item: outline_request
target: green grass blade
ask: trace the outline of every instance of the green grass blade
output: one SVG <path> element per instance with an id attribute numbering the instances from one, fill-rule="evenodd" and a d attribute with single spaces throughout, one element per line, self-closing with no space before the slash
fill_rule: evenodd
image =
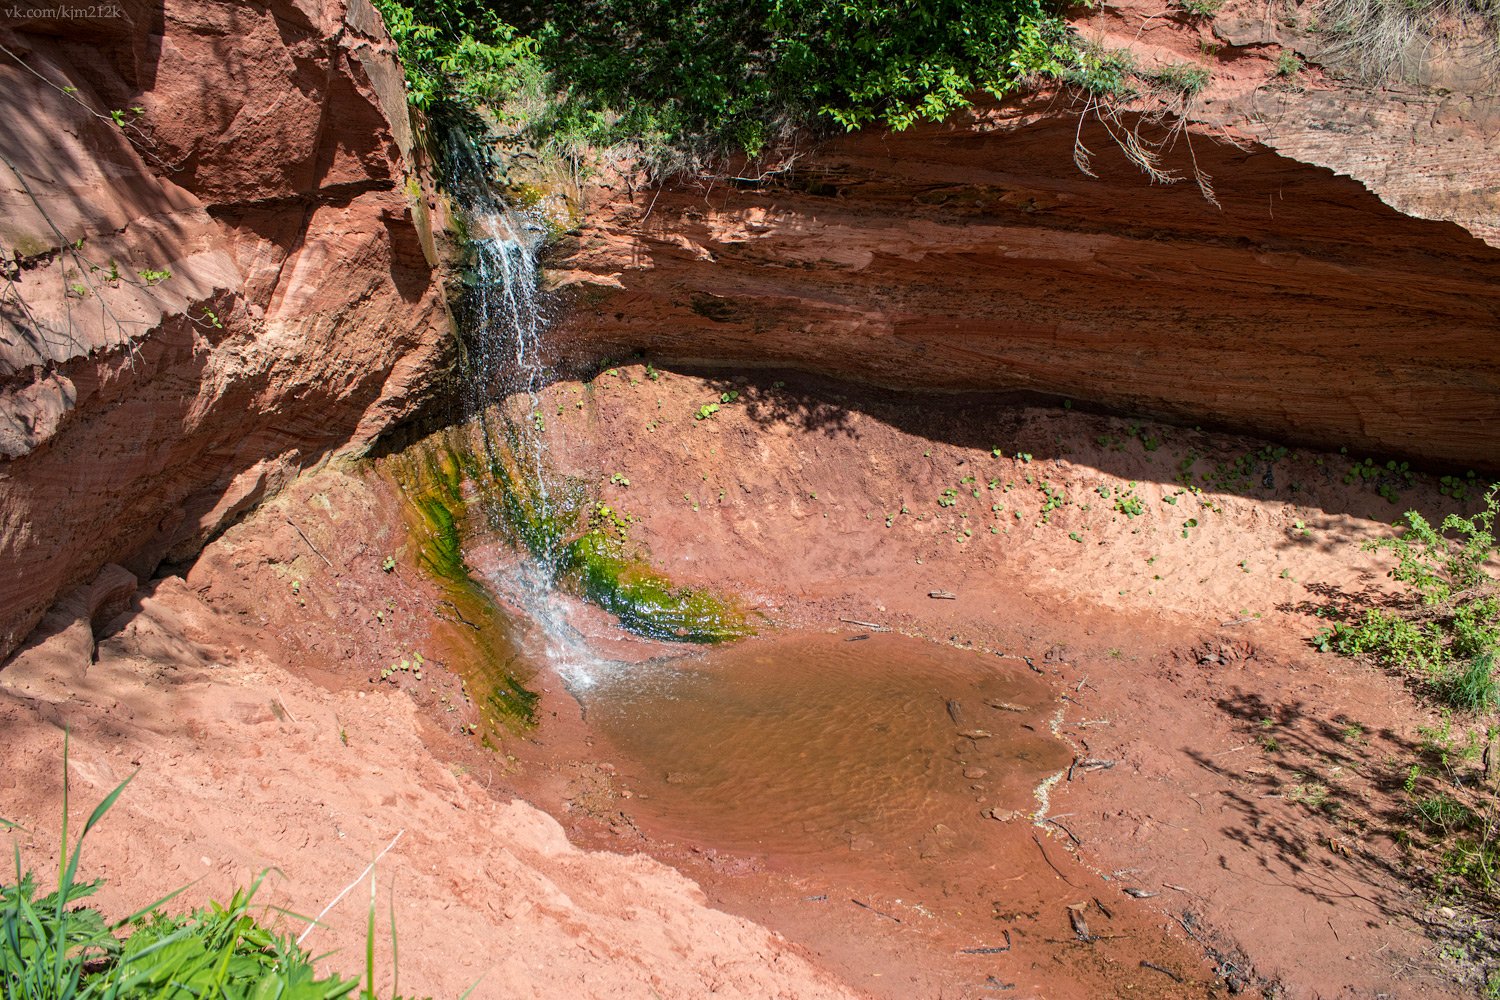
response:
<path id="1" fill-rule="evenodd" d="M 264 909 L 269 912 L 288 917 L 297 922 L 308 923 L 317 923 L 316 919 L 286 908 L 273 904 L 265 904 Z"/>
<path id="2" fill-rule="evenodd" d="M 130 915 L 110 925 L 110 930 L 114 931 L 131 924 L 172 900 L 201 881 L 203 876 L 184 885 L 138 910 Z"/>
<path id="3" fill-rule="evenodd" d="M 68 821 L 69 775 L 68 762 L 70 747 L 70 729 L 64 729 L 62 810 L 57 900 L 55 919 L 58 932 L 62 933 L 64 914 L 71 878 L 77 866 L 76 852 L 71 860 L 68 855 Z M 66 948 L 65 940 L 56 950 L 54 964 L 54 982 L 61 984 Z M 38 941 L 44 940 L 38 932 Z"/>
<path id="4" fill-rule="evenodd" d="M 80 844 L 82 839 L 102 818 L 113 805 L 125 788 L 138 774 L 139 770 L 133 772 L 96 806 L 86 823 L 83 833 L 80 837 Z"/>
<path id="5" fill-rule="evenodd" d="M 392 997 L 400 997 L 399 984 L 399 959 L 397 926 L 394 905 L 394 882 L 388 896 L 392 955 L 393 980 Z"/>
<path id="6" fill-rule="evenodd" d="M 63 763 L 62 810 L 58 880 L 60 886 L 63 881 L 63 876 L 68 862 L 68 817 L 69 795 L 69 776 L 68 763 L 70 747 L 70 730 L 65 728 L 64 733 Z"/>
<path id="7" fill-rule="evenodd" d="M 370 1000 L 375 1000 L 376 995 L 374 989 L 373 975 L 374 963 L 374 943 L 376 900 L 376 876 L 372 870 L 370 877 L 370 904 L 368 914 L 366 950 L 366 966 L 367 994 Z"/>

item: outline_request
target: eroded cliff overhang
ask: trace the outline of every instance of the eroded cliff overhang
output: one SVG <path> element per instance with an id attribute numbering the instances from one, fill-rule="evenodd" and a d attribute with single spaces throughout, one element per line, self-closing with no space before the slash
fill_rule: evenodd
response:
<path id="1" fill-rule="evenodd" d="M 1216 129 L 1182 128 L 1165 149 L 1162 165 L 1183 181 L 1155 184 L 1127 159 L 1101 119 L 1065 95 L 1045 95 L 898 134 L 858 134 L 831 142 L 754 181 L 720 177 L 633 191 L 623 186 L 597 191 L 593 222 L 555 256 L 554 279 L 573 288 L 575 308 L 560 334 L 564 350 L 576 356 L 620 356 L 633 350 L 690 362 L 794 366 L 899 388 L 1037 391 L 1194 424 L 1215 424 L 1288 440 L 1474 466 L 1500 465 L 1500 251 L 1454 223 L 1413 218 L 1392 208 L 1357 181 Z M 1159 140 L 1171 121 L 1150 125 L 1127 113 L 1115 123 Z M 1079 143 L 1092 152 L 1089 177 L 1074 166 Z M 1216 203 L 1205 199 L 1194 175 L 1209 179 Z"/>

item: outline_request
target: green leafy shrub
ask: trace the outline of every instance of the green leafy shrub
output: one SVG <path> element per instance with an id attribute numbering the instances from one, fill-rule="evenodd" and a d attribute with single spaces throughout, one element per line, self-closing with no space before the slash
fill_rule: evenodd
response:
<path id="1" fill-rule="evenodd" d="M 1407 511 L 1400 536 L 1366 544 L 1368 550 L 1391 552 L 1397 561 L 1390 575 L 1407 587 L 1408 606 L 1394 611 L 1369 608 L 1357 621 L 1336 623 L 1313 639 L 1320 649 L 1356 656 L 1367 655 L 1390 667 L 1422 676 L 1437 696 L 1452 706 L 1479 712 L 1500 706 L 1500 685 L 1495 676 L 1495 658 L 1500 646 L 1500 589 L 1489 571 L 1500 550 L 1494 531 L 1496 515 L 1500 512 L 1500 484 L 1494 485 L 1484 498 L 1484 507 L 1471 518 L 1450 513 L 1436 529 L 1417 511 Z"/>
<path id="2" fill-rule="evenodd" d="M 413 105 L 436 112 L 495 110 L 516 95 L 547 96 L 528 107 L 526 127 L 537 144 L 570 149 L 631 143 L 666 162 L 738 151 L 754 156 L 797 127 L 849 129 L 875 124 L 902 129 L 922 120 L 939 121 L 970 104 L 978 92 L 1002 97 L 1032 77 L 1096 81 L 1111 76 L 1111 63 L 1089 57 L 1050 0 L 543 0 L 531 3 L 375 0 L 401 53 Z"/>
<path id="3" fill-rule="evenodd" d="M 399 0 L 373 0 L 397 46 L 407 81 L 408 99 L 415 107 L 429 111 L 472 109 L 481 105 L 496 107 L 521 89 L 526 82 L 537 79 L 541 71 L 534 39 L 520 34 L 487 5 L 456 0 L 425 0 L 421 3 L 404 3 Z"/>

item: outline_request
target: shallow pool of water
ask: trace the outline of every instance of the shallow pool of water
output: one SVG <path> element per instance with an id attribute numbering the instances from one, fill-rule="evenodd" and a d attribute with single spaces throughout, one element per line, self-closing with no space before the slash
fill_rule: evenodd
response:
<path id="1" fill-rule="evenodd" d="M 1045 777 L 1067 766 L 1072 755 L 1046 728 L 1055 697 L 1021 662 L 887 634 L 853 638 L 847 635 L 800 634 L 744 642 L 732 647 L 613 673 L 585 694 L 590 725 L 612 745 L 657 827 L 665 833 L 698 838 L 719 848 L 772 855 L 875 853 L 931 857 L 977 847 L 994 821 L 989 811 L 1031 813 L 1038 807 L 1033 790 Z"/>

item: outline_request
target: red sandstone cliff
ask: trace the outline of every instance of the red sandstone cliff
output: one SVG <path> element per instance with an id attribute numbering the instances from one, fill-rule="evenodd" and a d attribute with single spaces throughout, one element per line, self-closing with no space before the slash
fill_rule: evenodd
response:
<path id="1" fill-rule="evenodd" d="M 580 290 L 557 338 L 562 352 L 592 358 L 641 348 L 675 360 L 796 366 L 902 387 L 1039 390 L 1193 423 L 1217 423 L 1272 436 L 1479 466 L 1500 467 L 1500 217 L 1494 81 L 1436 64 L 1395 90 L 1353 84 L 1320 70 L 1314 36 L 1234 0 L 1210 19 L 1119 4 L 1098 7 L 1080 27 L 1105 45 L 1131 48 L 1143 69 L 1185 61 L 1213 70 L 1212 84 L 1184 110 L 1192 124 L 1165 156 L 1171 170 L 1211 174 L 1217 206 L 1189 184 L 1153 185 L 1117 153 L 1102 117 L 1059 95 L 1043 95 L 898 135 L 860 134 L 829 143 L 757 182 L 721 178 L 651 190 L 597 187 L 588 224 L 558 253 L 553 277 Z M 30 19 L 2 25 L 0 237 L 8 253 L 0 305 L 0 654 L 13 648 L 55 601 L 114 562 L 139 575 L 194 553 L 206 538 L 298 471 L 367 440 L 412 412 L 446 363 L 447 324 L 397 63 L 368 0 L 277 0 L 268 7 L 175 0 L 163 6 L 134 1 L 93 20 Z M 1293 77 L 1277 73 L 1278 58 L 1295 50 L 1309 61 Z M 1072 166 L 1079 138 L 1093 151 L 1091 178 Z"/>
<path id="2" fill-rule="evenodd" d="M 0 23 L 0 154 L 0 241 L 8 253 L 0 311 L 0 655 L 16 646 L 57 597 L 113 561 L 140 575 L 194 553 L 203 540 L 288 477 L 338 451 L 357 447 L 412 410 L 441 367 L 448 325 L 417 174 L 412 131 L 393 48 L 368 0 L 274 0 L 269 4 L 128 1 L 94 19 L 35 19 Z"/>

